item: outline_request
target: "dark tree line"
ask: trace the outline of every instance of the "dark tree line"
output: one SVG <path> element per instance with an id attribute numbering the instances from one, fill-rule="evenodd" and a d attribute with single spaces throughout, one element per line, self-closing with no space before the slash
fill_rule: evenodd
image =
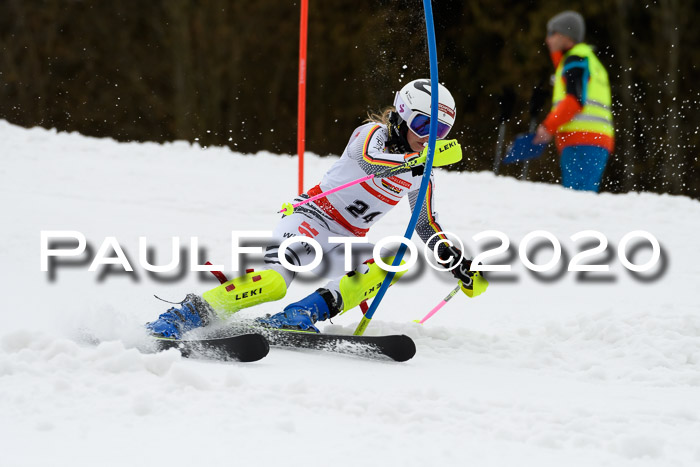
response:
<path id="1" fill-rule="evenodd" d="M 296 152 L 296 124 L 299 3 L 278 1 L 194 0 L 0 0 L 0 118 L 25 126 L 37 125 L 122 140 L 164 141 L 182 139 L 206 145 L 227 145 L 238 151 Z M 507 141 L 530 126 L 529 102 L 540 93 L 551 94 L 550 77 L 553 71 L 543 41 L 547 18 L 564 9 L 577 9 L 587 18 L 587 41 L 595 46 L 612 79 L 617 149 L 605 173 L 604 191 L 648 190 L 700 197 L 700 162 L 697 155 L 700 119 L 696 111 L 700 90 L 695 84 L 700 77 L 699 29 L 693 23 L 700 12 L 699 2 L 678 0 L 523 1 L 519 0 L 441 0 L 434 3 L 440 77 L 457 99 L 458 121 L 453 133 L 461 141 L 467 157 L 459 169 L 492 171 L 501 119 L 505 124 Z M 352 129 L 371 111 L 392 104 L 394 92 L 408 80 L 429 75 L 422 4 L 420 0 L 372 1 L 310 0 L 307 90 L 307 150 L 322 154 L 340 154 Z M 558 160 L 552 147 L 546 156 L 530 163 L 529 179 L 556 183 L 559 179 Z M 501 167 L 501 174 L 520 176 L 520 166 Z M 543 119 L 550 98 L 535 119 Z"/>

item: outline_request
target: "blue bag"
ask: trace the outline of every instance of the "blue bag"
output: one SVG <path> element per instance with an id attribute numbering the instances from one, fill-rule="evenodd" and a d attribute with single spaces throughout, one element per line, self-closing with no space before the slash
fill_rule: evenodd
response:
<path id="1" fill-rule="evenodd" d="M 518 135 L 508 149 L 506 156 L 503 160 L 503 164 L 508 164 L 520 161 L 524 161 L 536 158 L 542 155 L 547 143 L 533 144 L 532 141 L 535 135 L 534 133 Z"/>

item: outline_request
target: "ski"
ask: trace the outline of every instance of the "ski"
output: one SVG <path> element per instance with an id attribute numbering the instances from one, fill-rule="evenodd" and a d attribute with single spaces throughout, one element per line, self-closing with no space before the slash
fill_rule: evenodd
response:
<path id="1" fill-rule="evenodd" d="M 261 337 L 271 346 L 281 348 L 315 350 L 356 356 L 373 359 L 389 359 L 399 362 L 404 362 L 413 358 L 416 352 L 416 347 L 414 341 L 405 335 L 366 336 L 344 335 L 318 333 L 293 329 L 280 329 L 263 326 L 254 321 L 242 320 L 228 323 L 215 329 L 208 330 L 206 336 L 195 341 L 186 341 L 160 340 L 171 347 L 183 342 L 192 342 L 191 346 L 197 348 L 198 343 L 215 343 L 230 336 L 237 337 L 243 337 L 252 333 Z M 188 343 L 182 351 L 187 351 Z"/>
<path id="2" fill-rule="evenodd" d="M 404 362 L 412 358 L 416 352 L 416 347 L 414 341 L 405 335 L 368 336 L 338 335 L 301 331 L 277 329 L 260 328 L 255 330 L 266 337 L 270 345 L 277 347 L 308 349 L 355 355 L 368 358 L 388 358 L 398 362 Z"/>
<path id="3" fill-rule="evenodd" d="M 255 333 L 237 335 L 215 338 L 184 340 L 179 340 L 154 337 L 158 351 L 166 350 L 172 348 L 179 350 L 183 357 L 209 359 L 226 361 L 231 360 L 243 362 L 254 362 L 263 358 L 269 353 L 269 345 L 267 340 L 263 335 Z"/>

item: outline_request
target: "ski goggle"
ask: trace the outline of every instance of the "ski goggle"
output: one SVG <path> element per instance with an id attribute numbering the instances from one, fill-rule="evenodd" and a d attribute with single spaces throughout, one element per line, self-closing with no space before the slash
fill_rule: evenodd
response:
<path id="1" fill-rule="evenodd" d="M 430 117 L 415 110 L 411 118 L 407 123 L 409 128 L 413 133 L 422 138 L 429 135 L 430 123 Z M 444 139 L 451 129 L 450 125 L 438 121 L 437 130 L 437 139 Z"/>

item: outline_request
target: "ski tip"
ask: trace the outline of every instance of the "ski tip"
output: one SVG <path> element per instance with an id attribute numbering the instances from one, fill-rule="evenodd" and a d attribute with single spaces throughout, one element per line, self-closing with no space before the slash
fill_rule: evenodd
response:
<path id="1" fill-rule="evenodd" d="M 260 360 L 269 354 L 269 344 L 266 338 L 260 334 L 252 333 L 239 336 L 236 337 L 242 344 L 238 349 L 237 347 L 236 356 L 237 360 L 241 362 L 252 362 Z"/>
<path id="2" fill-rule="evenodd" d="M 394 338 L 395 345 L 385 350 L 387 356 L 398 362 L 404 362 L 409 360 L 415 356 L 416 350 L 415 342 L 409 336 L 403 335 L 395 335 Z"/>

